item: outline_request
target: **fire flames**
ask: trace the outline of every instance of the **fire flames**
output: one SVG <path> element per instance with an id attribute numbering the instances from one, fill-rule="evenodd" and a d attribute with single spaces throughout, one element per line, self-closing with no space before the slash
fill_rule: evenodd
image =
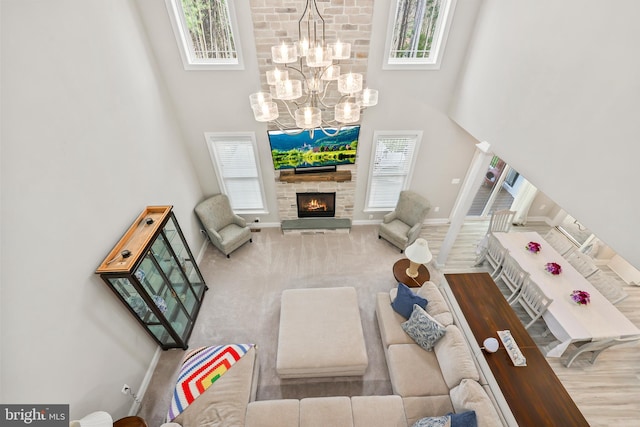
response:
<path id="1" fill-rule="evenodd" d="M 307 203 L 304 206 L 307 211 L 320 211 L 318 210 L 326 211 L 327 207 L 326 203 L 321 202 L 316 199 L 312 199 Z"/>

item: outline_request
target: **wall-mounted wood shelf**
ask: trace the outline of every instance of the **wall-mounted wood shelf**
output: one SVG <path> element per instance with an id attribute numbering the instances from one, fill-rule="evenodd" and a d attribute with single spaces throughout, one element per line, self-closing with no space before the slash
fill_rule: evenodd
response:
<path id="1" fill-rule="evenodd" d="M 352 177 L 350 170 L 339 170 L 334 172 L 329 172 L 307 173 L 297 174 L 293 171 L 280 171 L 279 181 L 288 183 L 301 182 L 326 181 L 331 181 L 342 182 L 351 181 Z"/>

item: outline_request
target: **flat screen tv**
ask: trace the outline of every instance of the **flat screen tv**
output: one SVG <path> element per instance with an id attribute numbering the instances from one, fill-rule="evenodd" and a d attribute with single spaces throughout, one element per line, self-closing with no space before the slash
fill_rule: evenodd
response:
<path id="1" fill-rule="evenodd" d="M 327 136 L 319 129 L 314 130 L 312 139 L 309 131 L 304 131 L 295 135 L 288 134 L 282 131 L 268 131 L 268 134 L 275 170 L 288 169 L 299 169 L 312 167 L 331 166 L 350 164 L 354 164 L 356 160 L 357 148 L 360 125 L 341 127 L 338 135 L 331 137 Z M 337 130 L 333 128 L 326 130 L 332 134 Z"/>

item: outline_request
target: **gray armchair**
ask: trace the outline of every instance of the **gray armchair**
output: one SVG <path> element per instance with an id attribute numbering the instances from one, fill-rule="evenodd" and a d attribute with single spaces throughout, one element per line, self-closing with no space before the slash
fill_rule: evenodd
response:
<path id="1" fill-rule="evenodd" d="M 200 230 L 206 235 L 213 245 L 221 251 L 229 258 L 229 254 L 248 241 L 252 242 L 250 227 L 247 227 L 245 219 L 235 214 L 232 210 L 227 196 L 223 194 L 217 194 L 199 203 L 194 210 L 204 229 Z"/>
<path id="2" fill-rule="evenodd" d="M 408 190 L 400 192 L 399 199 L 395 210 L 385 215 L 378 231 L 379 238 L 383 238 L 399 248 L 402 253 L 406 247 L 414 242 L 419 236 L 422 224 L 430 209 L 430 203 L 425 198 L 418 194 Z"/>

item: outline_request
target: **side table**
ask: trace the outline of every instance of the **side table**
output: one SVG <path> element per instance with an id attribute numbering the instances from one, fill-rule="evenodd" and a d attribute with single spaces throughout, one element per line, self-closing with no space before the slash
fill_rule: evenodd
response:
<path id="1" fill-rule="evenodd" d="M 114 422 L 113 427 L 147 427 L 146 422 L 142 418 L 135 416 L 128 416 L 118 420 Z"/>
<path id="2" fill-rule="evenodd" d="M 430 275 L 427 268 L 423 265 L 420 265 L 418 269 L 418 276 L 414 278 L 409 277 L 406 272 L 411 262 L 406 258 L 398 260 L 393 267 L 393 272 L 395 280 L 408 286 L 409 287 L 421 287 L 426 281 L 430 280 Z"/>

